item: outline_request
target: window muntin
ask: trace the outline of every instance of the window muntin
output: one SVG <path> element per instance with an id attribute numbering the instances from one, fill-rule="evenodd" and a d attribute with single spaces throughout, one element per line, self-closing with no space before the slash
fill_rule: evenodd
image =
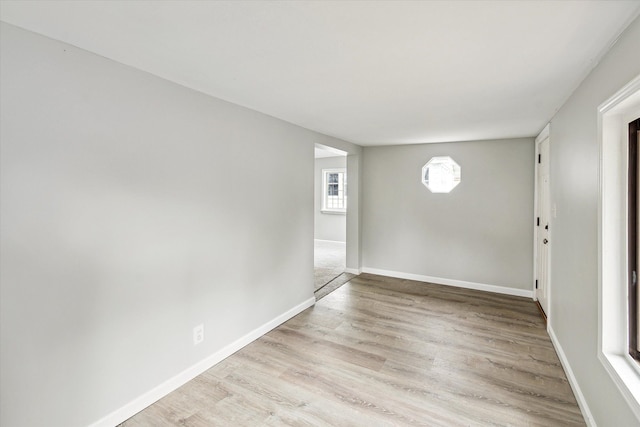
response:
<path id="1" fill-rule="evenodd" d="M 323 189 L 322 212 L 333 213 L 345 213 L 347 205 L 347 190 L 346 169 L 322 169 L 323 183 Z"/>

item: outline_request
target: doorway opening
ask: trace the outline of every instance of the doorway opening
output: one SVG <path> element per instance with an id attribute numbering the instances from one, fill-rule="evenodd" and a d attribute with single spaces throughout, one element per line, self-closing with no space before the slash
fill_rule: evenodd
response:
<path id="1" fill-rule="evenodd" d="M 346 216 L 348 208 L 347 169 L 347 152 L 330 147 L 316 144 L 315 149 L 314 188 L 314 290 L 317 301 L 351 279 L 354 275 L 346 272 Z"/>

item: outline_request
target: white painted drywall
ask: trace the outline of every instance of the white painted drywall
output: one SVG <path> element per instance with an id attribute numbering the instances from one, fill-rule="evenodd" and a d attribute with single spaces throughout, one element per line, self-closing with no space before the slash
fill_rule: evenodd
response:
<path id="1" fill-rule="evenodd" d="M 598 320 L 598 261 L 597 208 L 599 193 L 599 182 L 598 178 L 599 158 L 597 119 L 597 107 L 640 73 L 640 20 L 636 19 L 622 35 L 601 62 L 582 83 L 553 118 L 551 124 L 551 198 L 557 209 L 557 217 L 551 221 L 551 326 L 564 352 L 597 425 L 602 426 L 631 426 L 640 424 L 597 358 Z"/>
<path id="2" fill-rule="evenodd" d="M 347 236 L 346 251 L 346 271 L 355 274 L 360 274 L 362 267 L 362 213 L 363 181 L 362 177 L 363 169 L 363 151 L 362 147 L 356 146 L 359 150 L 351 150 L 347 156 L 348 186 L 349 197 L 346 222 L 347 220 L 346 231 Z"/>
<path id="3" fill-rule="evenodd" d="M 90 53 L 2 23 L 1 28 L 0 88 L 1 94 L 1 262 L 0 424 L 4 426 L 85 426 L 91 424 L 313 296 L 313 149 L 315 143 L 343 147 L 356 154 L 358 147 L 210 97 Z M 191 329 L 203 323 L 206 341 L 194 348 Z"/>
<path id="4" fill-rule="evenodd" d="M 97 1 L 2 1 L 3 19 L 191 87 L 325 133 L 367 143 L 384 144 L 391 140 L 408 143 L 500 138 L 535 135 L 584 76 L 587 64 L 600 58 L 604 47 L 614 38 L 623 21 L 640 6 L 640 1 L 212 1 Z"/>
<path id="5" fill-rule="evenodd" d="M 335 241 L 342 242 L 346 242 L 346 214 L 322 213 L 323 192 L 322 188 L 323 184 L 322 169 L 346 168 L 347 160 L 346 156 L 337 156 L 338 157 L 315 158 L 314 189 L 314 230 L 315 239 Z"/>
<path id="6" fill-rule="evenodd" d="M 363 188 L 363 268 L 368 268 L 531 291 L 532 287 L 532 233 L 534 174 L 534 149 L 533 138 L 502 140 L 364 148 Z M 421 182 L 422 166 L 435 156 L 450 156 L 461 166 L 461 182 L 450 194 L 433 194 Z"/>

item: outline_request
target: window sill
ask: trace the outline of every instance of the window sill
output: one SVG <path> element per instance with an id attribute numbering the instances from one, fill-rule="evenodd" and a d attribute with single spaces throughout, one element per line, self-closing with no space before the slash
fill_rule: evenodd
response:
<path id="1" fill-rule="evenodd" d="M 600 352 L 599 358 L 611 378 L 622 393 L 635 415 L 640 418 L 640 372 L 637 365 L 634 360 L 624 355 L 609 353 Z"/>
<path id="2" fill-rule="evenodd" d="M 325 214 L 338 215 L 346 215 L 346 211 L 344 210 L 329 210 L 323 209 L 322 208 L 321 213 Z"/>

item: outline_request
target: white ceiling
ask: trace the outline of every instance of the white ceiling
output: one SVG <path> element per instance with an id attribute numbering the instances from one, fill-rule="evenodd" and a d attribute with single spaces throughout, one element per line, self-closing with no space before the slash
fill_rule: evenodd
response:
<path id="1" fill-rule="evenodd" d="M 49 36 L 205 93 L 227 100 L 320 132 L 364 145 L 414 143 L 535 136 L 640 10 L 640 1 L 271 1 L 46 1 L 3 1 L 0 5 L 0 20 Z"/>
<path id="2" fill-rule="evenodd" d="M 314 152 L 314 156 L 317 160 L 317 158 L 340 157 L 347 156 L 347 152 L 330 147 L 325 146 L 320 144 L 315 144 Z"/>

